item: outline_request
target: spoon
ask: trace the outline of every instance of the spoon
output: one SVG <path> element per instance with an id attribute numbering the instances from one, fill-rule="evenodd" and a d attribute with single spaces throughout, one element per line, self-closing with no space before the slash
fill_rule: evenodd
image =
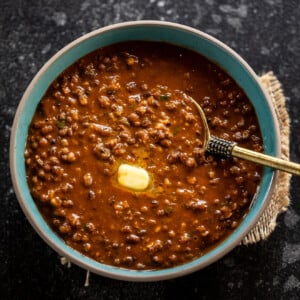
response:
<path id="1" fill-rule="evenodd" d="M 206 118 L 205 114 L 200 105 L 191 97 L 186 95 L 186 96 L 196 107 L 198 111 L 203 122 L 205 133 L 205 138 L 204 149 L 208 152 L 212 154 L 217 154 L 227 158 L 234 157 L 241 158 L 261 165 L 266 166 L 296 175 L 300 175 L 300 164 L 295 163 L 264 154 L 241 147 L 237 146 L 237 143 L 230 141 L 217 137 L 211 135 Z"/>

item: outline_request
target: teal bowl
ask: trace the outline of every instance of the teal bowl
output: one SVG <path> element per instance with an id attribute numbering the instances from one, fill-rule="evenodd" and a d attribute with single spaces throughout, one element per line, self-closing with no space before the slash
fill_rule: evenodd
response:
<path id="1" fill-rule="evenodd" d="M 203 55 L 218 65 L 230 75 L 246 93 L 255 108 L 262 134 L 265 153 L 274 156 L 280 156 L 280 138 L 276 116 L 271 101 L 262 86 L 258 77 L 245 61 L 230 48 L 218 40 L 198 30 L 185 26 L 173 23 L 157 21 L 135 21 L 117 24 L 98 29 L 79 38 L 66 46 L 55 55 L 44 65 L 31 82 L 24 94 L 18 107 L 13 124 L 10 145 L 10 166 L 14 189 L 19 202 L 27 218 L 38 233 L 54 250 L 74 263 L 92 272 L 112 278 L 131 281 L 154 281 L 168 279 L 182 276 L 208 266 L 222 257 L 240 243 L 243 238 L 256 223 L 266 207 L 272 195 L 276 179 L 276 172 L 269 168 L 264 168 L 261 184 L 249 212 L 235 231 L 215 248 L 200 258 L 176 267 L 160 270 L 135 271 L 102 264 L 83 255 L 66 245 L 63 240 L 52 231 L 39 212 L 30 194 L 26 179 L 26 174 L 24 158 L 24 152 L 29 125 L 39 102 L 53 80 L 64 70 L 78 59 L 101 47 L 120 42 L 132 40 L 161 41 L 191 49 Z"/>

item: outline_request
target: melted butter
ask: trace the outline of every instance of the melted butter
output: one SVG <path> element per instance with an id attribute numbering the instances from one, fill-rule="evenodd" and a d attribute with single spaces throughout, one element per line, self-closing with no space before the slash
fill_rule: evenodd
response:
<path id="1" fill-rule="evenodd" d="M 148 172 L 144 169 L 140 167 L 135 166 L 126 164 L 121 164 L 118 169 L 118 182 L 121 186 L 134 190 L 138 191 L 142 191 L 146 189 L 149 185 L 150 181 L 150 178 Z"/>

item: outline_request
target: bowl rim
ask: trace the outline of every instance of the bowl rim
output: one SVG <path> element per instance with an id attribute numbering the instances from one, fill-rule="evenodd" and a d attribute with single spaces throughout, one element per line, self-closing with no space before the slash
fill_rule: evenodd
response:
<path id="1" fill-rule="evenodd" d="M 39 223 L 30 209 L 20 187 L 17 169 L 18 169 L 15 153 L 16 149 L 17 127 L 23 125 L 18 122 L 33 88 L 40 78 L 53 63 L 73 48 L 85 41 L 101 34 L 118 29 L 131 28 L 143 26 L 162 27 L 169 28 L 195 34 L 200 37 L 207 40 L 225 51 L 234 58 L 246 69 L 260 89 L 267 104 L 274 123 L 276 156 L 280 156 L 281 154 L 279 126 L 277 116 L 269 95 L 266 91 L 256 74 L 244 59 L 231 48 L 219 40 L 206 33 L 192 27 L 172 22 L 153 20 L 142 20 L 138 21 L 128 21 L 106 26 L 92 31 L 76 39 L 64 47 L 51 57 L 40 69 L 29 84 L 20 101 L 15 115 L 11 131 L 9 156 L 11 176 L 14 190 L 21 208 L 29 221 L 35 230 L 46 243 L 58 253 L 64 256 L 71 261 L 85 269 L 104 276 L 116 279 L 131 281 L 153 281 L 164 280 L 182 276 L 194 272 L 207 266 L 218 260 L 229 252 L 241 242 L 241 241 L 254 226 L 270 201 L 276 182 L 278 172 L 273 170 L 269 171 L 272 173 L 268 190 L 266 191 L 263 202 L 259 210 L 256 214 L 249 222 L 246 229 L 237 236 L 233 242 L 200 264 L 195 263 L 185 268 L 179 267 L 189 265 L 189 263 L 179 266 L 167 269 L 141 271 L 119 268 L 102 264 L 97 262 L 96 267 L 93 260 L 73 249 L 65 244 L 66 247 L 61 247 L 54 242 L 41 227 Z M 224 244 L 224 240 L 220 244 Z M 208 252 L 215 252 L 213 250 Z"/>

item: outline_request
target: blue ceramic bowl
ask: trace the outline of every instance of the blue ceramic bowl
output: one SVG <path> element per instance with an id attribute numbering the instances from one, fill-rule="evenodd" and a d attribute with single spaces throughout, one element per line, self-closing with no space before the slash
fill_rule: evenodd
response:
<path id="1" fill-rule="evenodd" d="M 205 56 L 229 73 L 245 92 L 254 106 L 262 133 L 265 153 L 280 156 L 280 139 L 276 117 L 270 100 L 264 91 L 257 76 L 244 60 L 230 48 L 214 38 L 204 33 L 189 27 L 167 22 L 155 21 L 137 21 L 117 24 L 99 29 L 85 35 L 66 46 L 50 59 L 36 75 L 25 92 L 17 110 L 12 129 L 10 149 L 10 163 L 13 185 L 20 204 L 29 221 L 38 233 L 51 247 L 74 263 L 90 271 L 112 278 L 135 281 L 151 281 L 168 279 L 184 275 L 200 269 L 214 262 L 223 256 L 236 246 L 249 231 L 257 221 L 271 197 L 273 191 L 276 174 L 273 170 L 265 167 L 261 184 L 251 208 L 240 225 L 230 236 L 211 251 L 200 258 L 180 266 L 162 270 L 144 271 L 129 270 L 101 264 L 83 255 L 66 245 L 63 240 L 51 230 L 39 212 L 30 194 L 26 180 L 24 153 L 28 128 L 37 106 L 42 97 L 53 80 L 65 69 L 81 57 L 101 47 L 119 42 L 131 40 L 164 41 L 191 49 Z"/>

